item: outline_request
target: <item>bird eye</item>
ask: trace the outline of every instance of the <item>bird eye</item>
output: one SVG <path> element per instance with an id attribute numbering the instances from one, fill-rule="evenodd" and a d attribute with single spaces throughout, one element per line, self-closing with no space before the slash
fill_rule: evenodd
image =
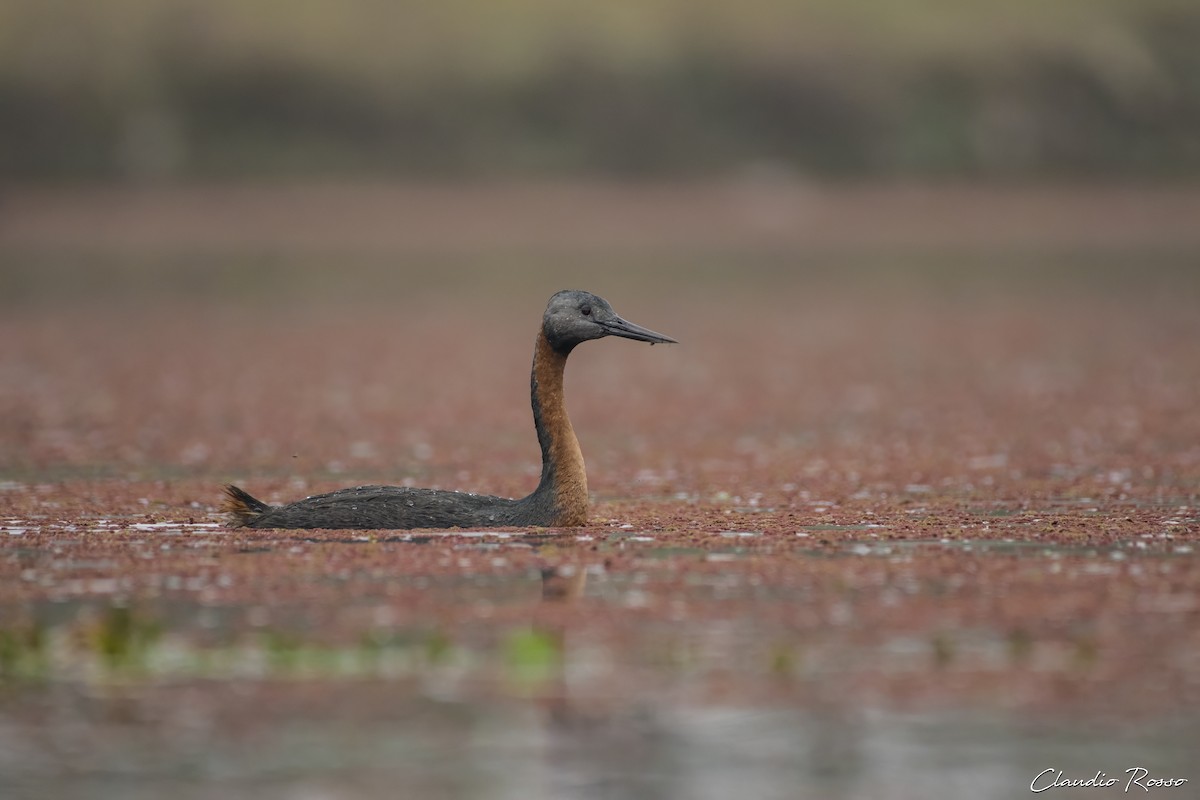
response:
<path id="1" fill-rule="evenodd" d="M 580 310 L 583 315 L 587 316 L 591 316 L 592 309 L 590 305 L 584 304 L 586 305 L 581 306 Z"/>

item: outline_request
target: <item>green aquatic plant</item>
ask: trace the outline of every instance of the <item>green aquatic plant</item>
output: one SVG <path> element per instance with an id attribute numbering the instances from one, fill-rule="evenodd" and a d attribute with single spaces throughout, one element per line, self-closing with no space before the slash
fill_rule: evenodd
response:
<path id="1" fill-rule="evenodd" d="M 89 639 L 92 648 L 111 671 L 123 671 L 144 669 L 149 651 L 161 636 L 162 628 L 157 621 L 139 614 L 127 606 L 111 606 L 92 630 Z"/>
<path id="2" fill-rule="evenodd" d="M 38 622 L 17 628 L 0 629 L 0 681 L 25 680 L 44 676 L 48 671 L 45 630 Z"/>
<path id="3" fill-rule="evenodd" d="M 800 657 L 792 645 L 785 643 L 778 643 L 768 652 L 768 661 L 769 671 L 773 676 L 781 678 L 792 678 L 798 670 Z"/>
<path id="4" fill-rule="evenodd" d="M 552 632 L 533 628 L 513 631 L 502 642 L 503 662 L 508 679 L 516 688 L 526 691 L 533 691 L 552 681 L 561 673 L 564 656 L 562 637 Z"/>
<path id="5" fill-rule="evenodd" d="M 1033 650 L 1033 641 L 1029 632 L 1023 629 L 1016 629 L 1011 632 L 1008 637 L 1008 648 L 1011 661 L 1014 665 L 1023 664 L 1028 662 Z"/>
<path id="6" fill-rule="evenodd" d="M 298 670 L 304 654 L 303 645 L 299 638 L 289 633 L 275 630 L 269 630 L 262 635 L 261 642 L 271 674 L 284 674 Z"/>
<path id="7" fill-rule="evenodd" d="M 949 666 L 955 657 L 955 644 L 950 635 L 943 633 L 937 633 L 932 637 L 930 642 L 934 664 L 937 668 L 944 668 Z"/>
<path id="8" fill-rule="evenodd" d="M 453 648 L 453 643 L 444 631 L 436 630 L 430 632 L 424 643 L 425 655 L 426 659 L 430 665 L 436 665 L 444 663 L 450 658 Z"/>

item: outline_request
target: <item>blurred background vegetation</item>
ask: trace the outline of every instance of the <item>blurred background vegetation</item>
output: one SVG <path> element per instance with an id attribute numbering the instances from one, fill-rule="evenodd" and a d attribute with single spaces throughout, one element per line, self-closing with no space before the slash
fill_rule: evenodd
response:
<path id="1" fill-rule="evenodd" d="M 807 0 L 616 0 L 589 4 L 531 0 L 444 0 L 436 3 L 300 0 L 6 0 L 0 7 L 0 177 L 25 181 L 97 179 L 172 180 L 230 177 L 393 176 L 427 178 L 590 175 L 677 177 L 741 174 L 968 178 L 1193 177 L 1200 171 L 1200 5 L 1193 0 Z"/>

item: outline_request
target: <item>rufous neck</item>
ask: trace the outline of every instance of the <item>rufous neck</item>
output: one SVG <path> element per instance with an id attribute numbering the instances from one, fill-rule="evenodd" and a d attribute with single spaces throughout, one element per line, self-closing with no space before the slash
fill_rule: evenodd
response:
<path id="1" fill-rule="evenodd" d="M 588 499 L 586 472 L 581 450 L 566 410 L 564 399 L 564 376 L 567 353 L 558 351 L 552 346 L 543 332 L 539 331 L 535 347 L 531 383 L 531 399 L 535 425 L 542 454 L 542 476 L 536 493 L 551 495 L 559 519 L 555 523 L 562 525 L 580 525 L 586 522 Z"/>

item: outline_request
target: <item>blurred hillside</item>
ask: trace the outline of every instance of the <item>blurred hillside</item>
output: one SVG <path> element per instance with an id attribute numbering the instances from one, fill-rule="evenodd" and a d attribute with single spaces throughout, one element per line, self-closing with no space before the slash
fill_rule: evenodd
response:
<path id="1" fill-rule="evenodd" d="M 628 176 L 774 175 L 1063 178 L 1085 176 L 1170 178 L 1200 174 L 1200 5 L 1191 0 L 961 0 L 747 1 L 645 0 L 573 5 L 542 0 L 445 0 L 441 3 L 195 0 L 8 0 L 0 6 L 0 177 L 25 180 L 393 175 L 430 177 L 604 174 Z"/>

